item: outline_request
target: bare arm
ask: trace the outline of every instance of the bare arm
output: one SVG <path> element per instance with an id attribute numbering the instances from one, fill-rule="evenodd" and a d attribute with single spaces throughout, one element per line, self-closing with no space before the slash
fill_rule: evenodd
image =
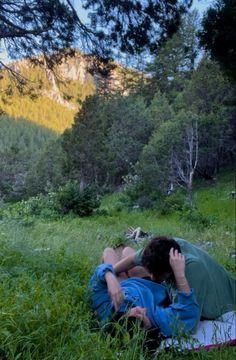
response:
<path id="1" fill-rule="evenodd" d="M 111 298 L 112 302 L 113 305 L 116 311 L 118 310 L 119 306 L 122 301 L 123 297 L 123 295 L 119 282 L 114 274 L 110 271 L 109 271 L 105 273 L 105 279 L 107 284 L 108 292 Z"/>
<path id="2" fill-rule="evenodd" d="M 116 277 L 111 273 L 107 273 L 105 277 L 105 279 L 107 283 L 108 291 L 112 301 L 114 307 L 116 311 L 118 310 L 119 306 L 122 301 L 123 297 L 123 293 L 122 293 L 120 284 Z M 131 256 L 126 257 L 118 262 L 114 265 L 113 266 L 114 273 L 118 275 L 120 273 L 127 271 L 135 266 L 134 259 L 134 255 L 129 255 Z"/>
<path id="3" fill-rule="evenodd" d="M 134 255 L 129 255 L 131 256 L 128 256 L 116 263 L 113 268 L 115 273 L 118 274 L 122 272 L 128 271 L 136 265 L 134 261 Z"/>
<path id="4" fill-rule="evenodd" d="M 190 288 L 187 280 L 185 274 L 185 256 L 180 253 L 172 248 L 171 247 L 170 254 L 170 264 L 174 274 L 177 288 L 179 291 L 186 292 L 190 292 Z"/>

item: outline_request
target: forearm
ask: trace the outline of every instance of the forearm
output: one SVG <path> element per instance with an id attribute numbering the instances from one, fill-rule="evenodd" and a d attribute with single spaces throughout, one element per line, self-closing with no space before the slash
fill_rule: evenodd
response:
<path id="1" fill-rule="evenodd" d="M 119 282 L 117 279 L 116 275 L 115 275 L 111 272 L 109 271 L 104 275 L 107 286 L 108 293 L 111 299 L 112 303 L 113 306 L 116 311 L 118 311 L 120 305 L 123 299 L 123 295 L 121 287 Z"/>
<path id="2" fill-rule="evenodd" d="M 133 255 L 126 257 L 115 264 L 113 268 L 114 268 L 115 275 L 116 274 L 120 274 L 118 273 L 124 272 L 129 270 L 135 266 L 134 257 Z"/>
<path id="3" fill-rule="evenodd" d="M 184 273 L 182 274 L 174 274 L 175 276 L 177 290 L 183 292 L 190 292 L 190 288 L 188 282 Z"/>
<path id="4" fill-rule="evenodd" d="M 188 293 L 190 292 L 190 288 L 187 280 L 185 274 L 185 258 L 183 254 L 179 253 L 178 254 L 178 250 L 171 248 L 170 253 L 170 265 L 173 271 L 176 283 L 177 289 L 182 292 L 186 292 Z"/>
<path id="5" fill-rule="evenodd" d="M 108 271 L 106 272 L 104 277 L 107 284 L 108 289 L 110 285 L 113 284 L 117 284 L 119 287 L 119 283 L 116 277 L 111 271 Z"/>

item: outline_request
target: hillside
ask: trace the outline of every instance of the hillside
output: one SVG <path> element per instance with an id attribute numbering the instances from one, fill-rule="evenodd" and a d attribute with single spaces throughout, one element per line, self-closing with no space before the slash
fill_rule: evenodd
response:
<path id="1" fill-rule="evenodd" d="M 58 65 L 54 67 L 53 71 L 49 69 L 43 60 L 39 58 L 35 63 L 26 58 L 8 65 L 13 70 L 21 75 L 20 82 L 18 81 L 5 70 L 2 70 L 0 75 L 0 111 L 14 117 L 23 117 L 33 122 L 49 128 L 59 133 L 63 132 L 65 128 L 70 127 L 73 121 L 74 114 L 79 110 L 85 97 L 93 93 L 98 90 L 104 91 L 104 86 L 110 92 L 119 90 L 125 92 L 129 83 L 137 80 L 138 76 L 134 71 L 128 70 L 113 62 L 104 65 L 98 61 L 95 57 L 82 55 L 78 50 L 73 56 L 65 56 Z"/>
<path id="2" fill-rule="evenodd" d="M 227 193 L 234 187 L 233 172 L 218 177 L 214 185 L 196 189 L 195 194 L 198 198 L 201 212 L 206 216 L 212 216 L 211 209 L 215 207 L 215 223 L 200 226 L 198 222 L 181 220 L 177 212 L 167 216 L 162 216 L 156 211 L 113 211 L 116 199 L 113 195 L 105 198 L 102 204 L 110 210 L 107 215 L 96 215 L 89 218 L 65 217 L 56 221 L 40 218 L 21 217 L 15 220 L 2 214 L 0 225 L 0 241 L 2 257 L 2 265 L 0 271 L 2 281 L 0 285 L 1 295 L 0 303 L 2 311 L 0 322 L 1 329 L 0 336 L 2 353 L 10 360 L 18 358 L 27 359 L 82 359 L 86 360 L 95 359 L 117 360 L 117 353 L 120 360 L 135 359 L 147 360 L 151 358 L 142 352 L 143 337 L 142 333 L 131 340 L 125 331 L 120 339 L 110 336 L 97 328 L 97 324 L 93 321 L 87 297 L 87 285 L 89 276 L 101 257 L 101 253 L 105 246 L 112 246 L 123 239 L 124 231 L 131 226 L 141 228 L 154 234 L 165 234 L 182 237 L 196 244 L 202 244 L 213 257 L 230 271 L 235 273 L 235 259 L 231 256 L 235 251 L 233 211 L 234 203 Z M 190 352 L 182 353 L 169 351 L 158 354 L 155 359 L 197 360 L 234 359 L 236 347 L 224 347 L 207 351 Z"/>
<path id="3" fill-rule="evenodd" d="M 39 159 L 41 155 L 49 145 L 55 142 L 57 138 L 56 134 L 53 131 L 20 118 L 16 119 L 4 116 L 0 116 L 0 202 L 3 201 L 6 195 L 9 199 L 16 200 L 25 195 L 25 179 L 28 172 Z"/>

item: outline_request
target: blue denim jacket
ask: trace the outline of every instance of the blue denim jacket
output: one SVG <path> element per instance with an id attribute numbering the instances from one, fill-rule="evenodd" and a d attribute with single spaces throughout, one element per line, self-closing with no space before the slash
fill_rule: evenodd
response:
<path id="1" fill-rule="evenodd" d="M 131 307 L 140 306 L 147 309 L 147 315 L 153 327 L 158 328 L 164 336 L 169 336 L 191 331 L 194 327 L 198 316 L 199 308 L 192 289 L 189 293 L 177 291 L 177 302 L 171 304 L 167 307 L 163 307 L 168 297 L 166 287 L 150 280 L 135 277 L 124 280 L 120 283 L 124 298 L 118 310 L 119 312 L 124 313 Z M 107 271 L 113 272 L 113 268 L 111 264 L 102 264 L 97 266 L 89 281 L 88 287 L 90 291 L 90 295 L 92 300 L 92 307 L 100 321 L 108 321 L 114 311 L 110 297 L 108 293 L 107 286 L 104 276 Z"/>

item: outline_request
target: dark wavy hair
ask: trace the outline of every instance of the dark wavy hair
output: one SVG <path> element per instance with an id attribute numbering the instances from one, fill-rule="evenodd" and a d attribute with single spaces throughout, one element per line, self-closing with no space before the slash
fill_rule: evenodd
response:
<path id="1" fill-rule="evenodd" d="M 145 268 L 152 274 L 156 276 L 164 275 L 166 273 L 173 273 L 169 262 L 169 257 L 170 249 L 173 248 L 178 250 L 178 252 L 181 252 L 180 246 L 174 239 L 164 236 L 159 236 L 154 238 L 148 243 L 144 249 L 142 256 L 142 263 Z"/>

